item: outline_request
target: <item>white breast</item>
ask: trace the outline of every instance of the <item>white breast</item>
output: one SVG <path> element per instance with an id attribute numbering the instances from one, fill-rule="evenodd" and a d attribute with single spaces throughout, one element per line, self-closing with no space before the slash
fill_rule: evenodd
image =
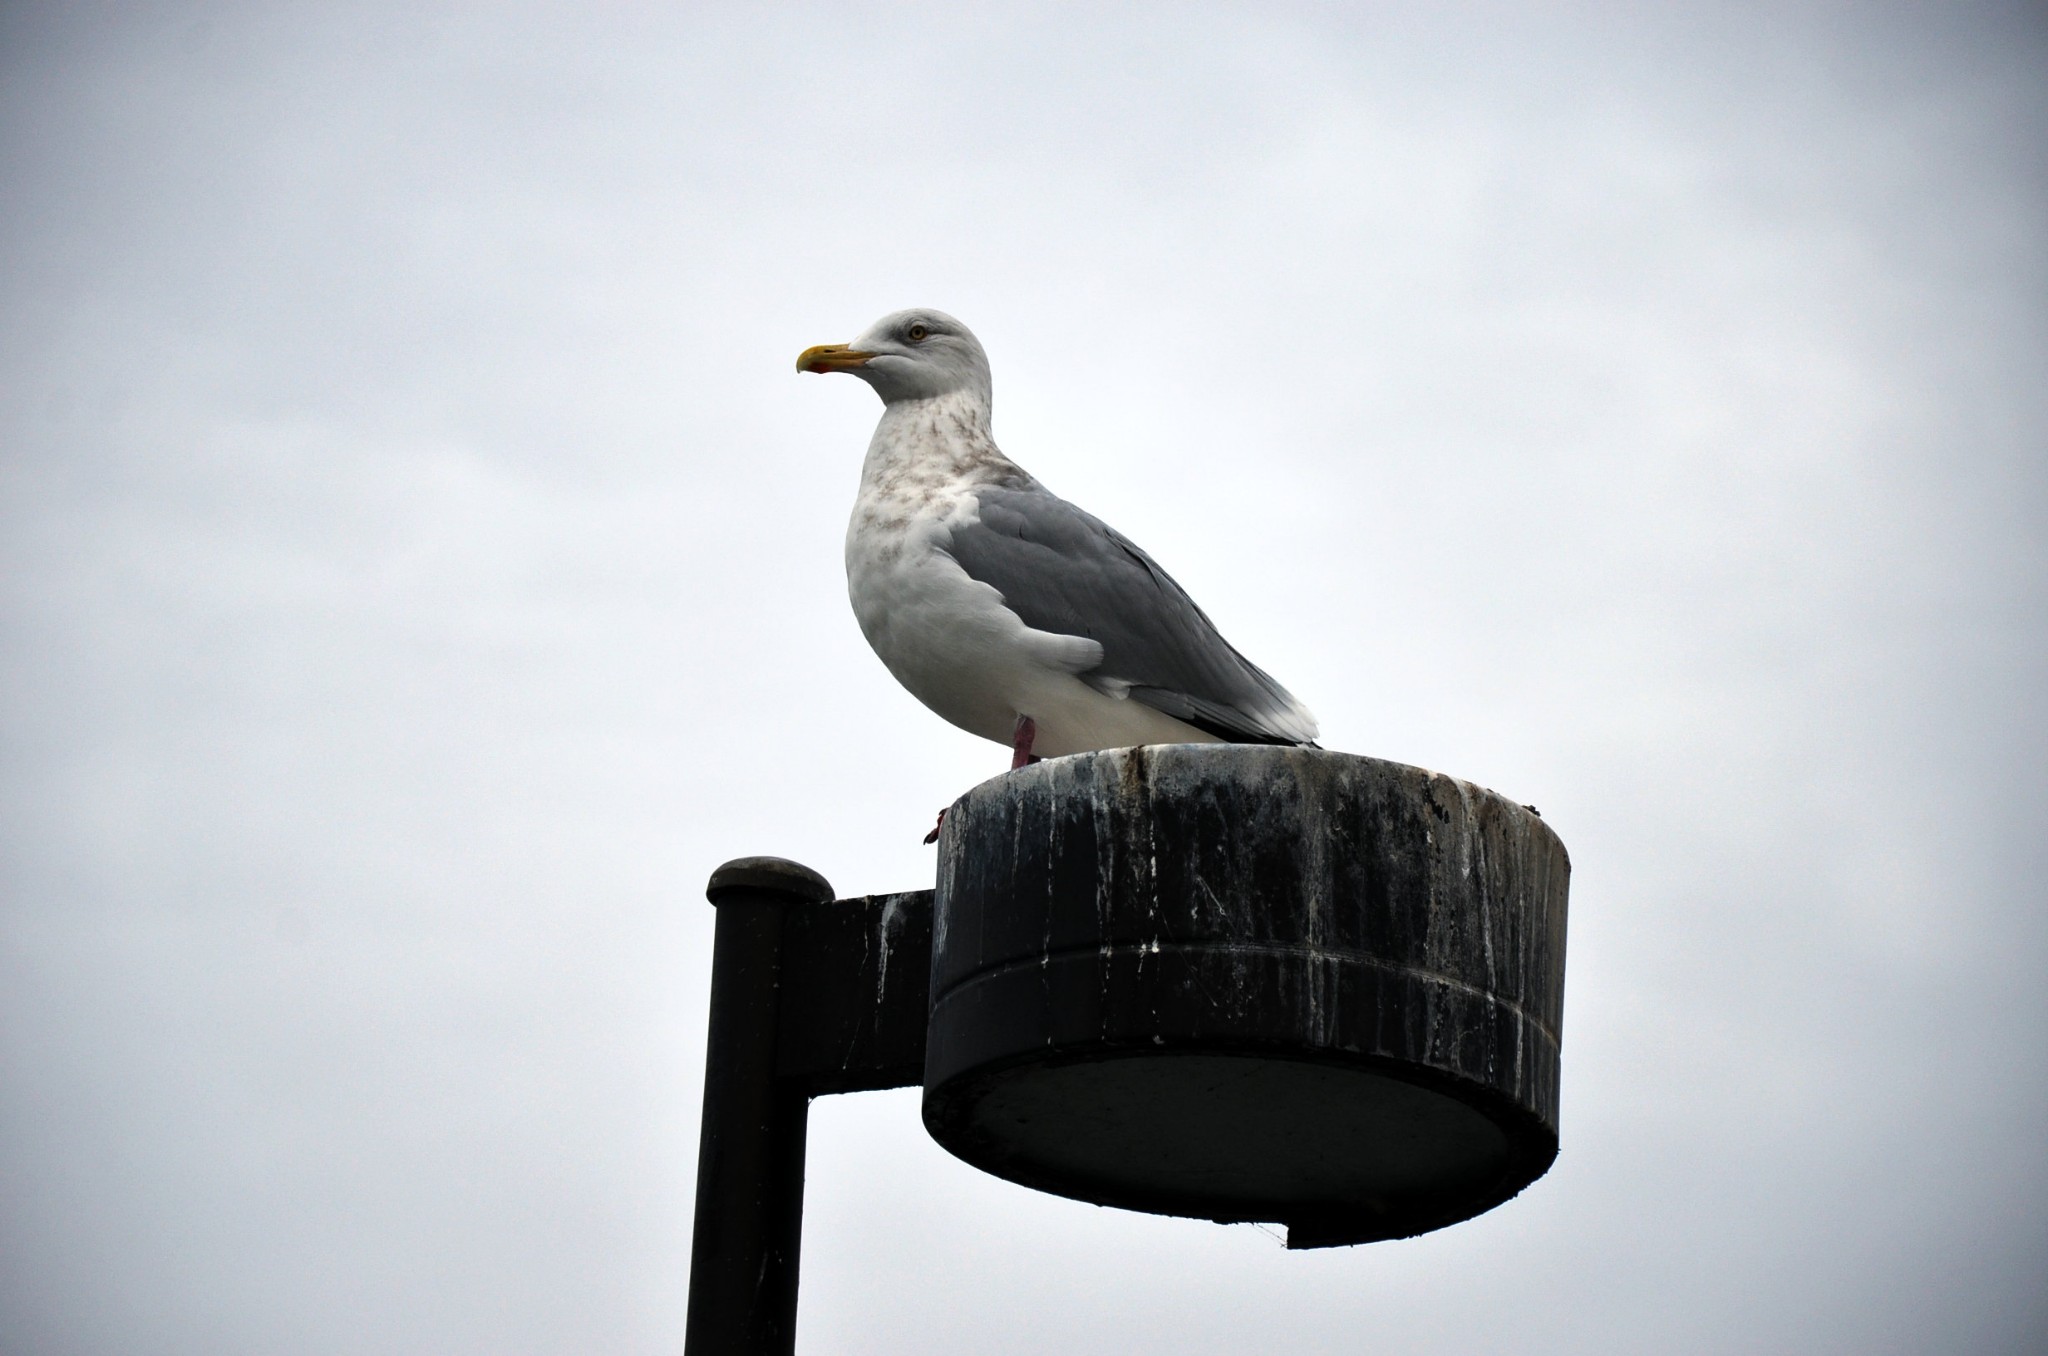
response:
<path id="1" fill-rule="evenodd" d="M 971 494 L 962 487 L 932 487 L 918 495 L 869 491 L 864 485 L 849 524 L 846 546 L 849 597 L 863 634 L 893 675 L 917 698 L 952 723 L 986 738 L 1008 743 L 1014 721 L 1015 671 L 1026 657 L 1022 622 L 1002 604 L 998 591 L 974 581 L 936 545 L 944 539 L 947 518 L 974 510 Z"/>

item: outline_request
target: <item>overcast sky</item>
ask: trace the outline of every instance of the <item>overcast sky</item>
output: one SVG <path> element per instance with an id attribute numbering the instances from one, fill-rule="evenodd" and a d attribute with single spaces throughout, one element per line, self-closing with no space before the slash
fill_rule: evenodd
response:
<path id="1" fill-rule="evenodd" d="M 759 851 L 806 861 L 848 894 L 929 886 L 932 813 L 1006 758 L 919 708 L 868 653 L 844 600 L 841 537 L 877 402 L 857 381 L 795 376 L 794 355 L 910 304 L 958 314 L 990 350 L 1005 451 L 1157 555 L 1241 648 L 1315 708 L 1328 746 L 1451 771 L 1541 806 L 1574 855 L 1560 1160 L 1523 1198 L 1428 1238 L 1294 1256 L 1263 1231 L 1097 1210 L 979 1176 L 924 1138 L 913 1091 L 825 1099 L 813 1111 L 799 1349 L 816 1353 L 2032 1353 L 2048 1348 L 2048 794 L 2048 21 L 2038 6 L 1164 6 L 419 6 L 10 6 L 0 9 L 0 909 L 0 1351 L 17 1356 L 675 1353 L 682 1343 L 714 866 Z"/>

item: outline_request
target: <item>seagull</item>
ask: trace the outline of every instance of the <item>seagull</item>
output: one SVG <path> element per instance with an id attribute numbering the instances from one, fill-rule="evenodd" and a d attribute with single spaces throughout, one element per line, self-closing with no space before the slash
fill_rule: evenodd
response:
<path id="1" fill-rule="evenodd" d="M 866 456 L 844 546 L 849 594 L 860 628 L 886 668 L 921 702 L 953 725 L 1012 749 L 1012 770 L 1046 757 L 1147 744 L 1218 742 L 1313 746 L 1316 718 L 1288 690 L 1232 647 L 1193 600 L 1146 552 L 1096 517 L 1056 495 L 998 449 L 991 432 L 991 374 L 983 347 L 961 321 L 921 307 L 887 315 L 850 343 L 812 346 L 796 359 L 798 372 L 847 372 L 869 383 L 885 404 Z"/>

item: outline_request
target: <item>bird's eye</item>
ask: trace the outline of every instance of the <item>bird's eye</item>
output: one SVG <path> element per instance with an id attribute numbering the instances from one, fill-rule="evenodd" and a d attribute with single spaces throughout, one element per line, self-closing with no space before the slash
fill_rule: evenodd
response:
<path id="1" fill-rule="evenodd" d="M 930 332 L 927 326 L 922 323 L 914 323 L 906 331 L 906 336 L 911 343 L 920 343 L 927 338 Z"/>

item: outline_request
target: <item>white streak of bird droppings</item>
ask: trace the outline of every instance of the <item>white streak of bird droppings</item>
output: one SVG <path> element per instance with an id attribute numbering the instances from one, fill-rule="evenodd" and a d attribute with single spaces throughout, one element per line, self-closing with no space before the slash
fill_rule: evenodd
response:
<path id="1" fill-rule="evenodd" d="M 878 981 L 876 987 L 876 1007 L 881 1008 L 887 988 L 887 976 L 891 955 L 903 925 L 904 915 L 901 895 L 890 898 L 883 908 L 878 926 Z"/>
<path id="2" fill-rule="evenodd" d="M 954 869 L 952 859 L 946 855 L 948 840 L 942 837 L 940 844 L 940 857 L 935 877 L 932 904 L 932 929 L 931 955 L 935 958 L 944 957 L 947 941 L 947 917 L 948 877 Z M 956 816 L 967 813 L 964 797 L 950 808 L 949 815 Z"/>

